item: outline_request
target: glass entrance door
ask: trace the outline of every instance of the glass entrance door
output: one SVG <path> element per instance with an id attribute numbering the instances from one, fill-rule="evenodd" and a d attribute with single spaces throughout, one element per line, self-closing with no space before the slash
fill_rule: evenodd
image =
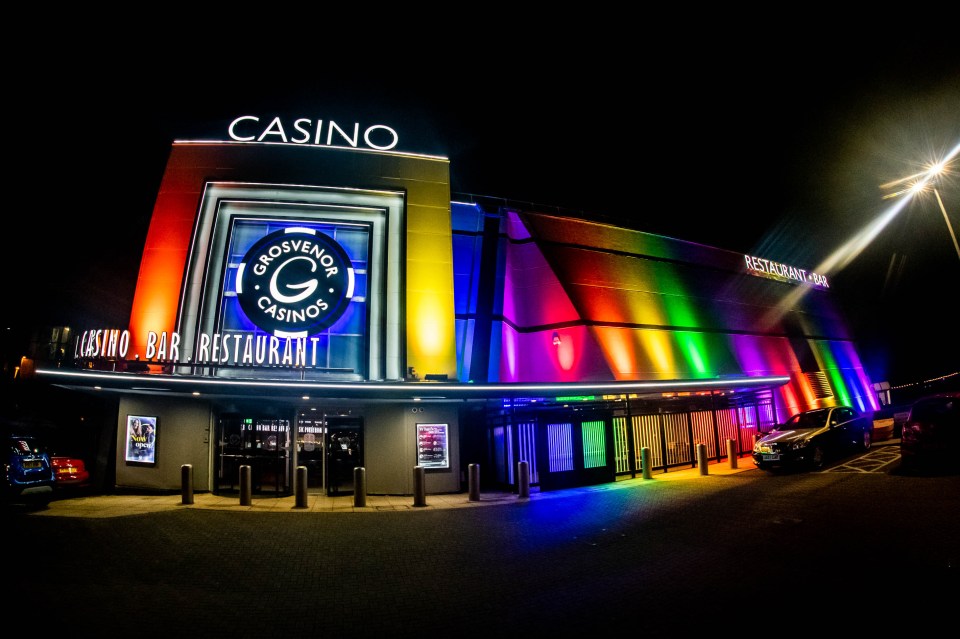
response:
<path id="1" fill-rule="evenodd" d="M 290 449 L 290 421 L 285 419 L 254 417 L 235 414 L 221 415 L 218 424 L 216 460 L 216 492 L 220 494 L 240 491 L 240 467 L 247 466 L 251 467 L 252 492 L 259 493 L 289 494 L 292 485 L 289 465 Z"/>
<path id="2" fill-rule="evenodd" d="M 323 417 L 313 418 L 309 414 L 301 413 L 298 420 L 297 429 L 297 465 L 307 468 L 307 489 L 317 491 L 324 489 L 325 463 L 325 425 Z"/>
<path id="3" fill-rule="evenodd" d="M 354 468 L 363 466 L 363 423 L 361 417 L 327 417 L 327 435 L 326 442 L 327 450 L 326 461 L 327 495 L 332 495 L 354 494 Z"/>

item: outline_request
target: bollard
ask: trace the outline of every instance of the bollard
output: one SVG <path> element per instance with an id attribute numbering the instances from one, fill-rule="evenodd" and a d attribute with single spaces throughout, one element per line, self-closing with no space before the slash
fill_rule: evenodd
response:
<path id="1" fill-rule="evenodd" d="M 701 443 L 697 445 L 697 459 L 700 475 L 708 475 L 708 462 L 706 445 Z"/>
<path id="2" fill-rule="evenodd" d="M 354 467 L 354 507 L 366 507 L 366 502 L 365 467 Z"/>
<path id="3" fill-rule="evenodd" d="M 414 507 L 421 507 L 426 506 L 425 479 L 425 469 L 421 466 L 416 466 L 414 469 Z"/>
<path id="4" fill-rule="evenodd" d="M 251 505 L 252 479 L 251 466 L 247 465 L 241 465 L 239 469 L 240 477 L 240 505 L 245 506 Z"/>
<path id="5" fill-rule="evenodd" d="M 479 472 L 479 464 L 473 463 L 468 465 L 468 475 L 469 497 L 469 501 L 480 501 Z"/>
<path id="6" fill-rule="evenodd" d="M 643 479 L 652 479 L 652 472 L 650 464 L 651 450 L 648 446 L 641 448 L 641 466 Z"/>
<path id="7" fill-rule="evenodd" d="M 185 464 L 181 466 L 181 482 L 182 504 L 194 504 L 193 485 L 193 467 L 189 464 Z"/>
<path id="8" fill-rule="evenodd" d="M 738 466 L 738 455 L 736 451 L 735 445 L 735 441 L 732 439 L 727 439 L 727 451 L 729 466 L 730 469 L 736 469 Z"/>
<path id="9" fill-rule="evenodd" d="M 530 482 L 529 465 L 527 461 L 520 461 L 518 464 L 518 498 L 529 498 L 530 492 Z"/>
<path id="10" fill-rule="evenodd" d="M 308 478 L 308 470 L 306 466 L 299 466 L 296 468 L 295 483 L 295 508 L 307 508 L 308 506 L 307 490 Z"/>

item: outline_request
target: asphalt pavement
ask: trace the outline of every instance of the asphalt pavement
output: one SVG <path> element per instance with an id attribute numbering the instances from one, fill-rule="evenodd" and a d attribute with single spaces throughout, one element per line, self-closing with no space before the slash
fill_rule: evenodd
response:
<path id="1" fill-rule="evenodd" d="M 352 497 L 309 496 L 307 508 L 298 508 L 293 497 L 240 499 L 196 493 L 193 504 L 183 504 L 181 495 L 109 495 L 57 500 L 41 510 L 5 510 L 8 619 L 25 618 L 36 632 L 68 632 L 73 636 L 354 637 L 452 634 L 474 636 L 620 634 L 680 636 L 804 632 L 917 634 L 953 623 L 960 552 L 960 476 L 911 477 L 898 474 L 887 450 L 877 445 L 867 454 L 888 460 L 856 464 L 853 459 L 821 472 L 769 473 L 756 469 L 749 457 L 709 464 L 705 475 L 696 467 L 603 485 L 529 494 L 482 492 L 476 502 L 467 494 L 427 495 L 425 506 L 415 506 L 412 497 L 368 496 L 364 507 L 354 506 Z"/>

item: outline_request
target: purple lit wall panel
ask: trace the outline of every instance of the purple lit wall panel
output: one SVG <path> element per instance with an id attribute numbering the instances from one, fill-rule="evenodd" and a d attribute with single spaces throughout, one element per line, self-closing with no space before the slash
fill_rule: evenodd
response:
<path id="1" fill-rule="evenodd" d="M 505 319 L 521 328 L 575 321 L 580 318 L 553 272 L 546 263 L 536 246 L 532 244 L 509 245 L 506 258 L 506 274 L 504 284 L 504 301 L 503 312 Z"/>
<path id="2" fill-rule="evenodd" d="M 554 382 L 599 381 L 614 379 L 599 348 L 587 328 L 582 326 L 520 334 L 507 324 L 502 325 L 502 356 L 499 374 L 501 382 Z M 556 331 L 560 345 L 553 344 L 553 335 Z"/>
<path id="3" fill-rule="evenodd" d="M 732 346 L 732 351 L 739 364 L 744 375 L 757 376 L 775 374 L 783 374 L 787 371 L 799 369 L 799 364 L 788 339 L 783 337 L 748 335 L 730 335 L 729 339 Z"/>
<path id="4" fill-rule="evenodd" d="M 515 240 L 530 239 L 530 234 L 519 216 L 513 212 L 506 213 L 505 230 L 508 237 Z"/>

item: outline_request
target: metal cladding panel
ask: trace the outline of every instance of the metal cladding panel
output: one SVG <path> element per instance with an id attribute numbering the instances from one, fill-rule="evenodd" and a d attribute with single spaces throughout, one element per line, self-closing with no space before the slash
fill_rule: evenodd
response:
<path id="1" fill-rule="evenodd" d="M 456 359 L 453 311 L 453 280 L 449 238 L 444 251 L 437 251 L 437 234 L 450 238 L 449 194 L 449 164 L 446 159 L 343 148 L 291 145 L 218 142 L 178 142 L 173 145 L 152 216 L 130 316 L 131 353 L 144 352 L 148 332 L 173 332 L 179 329 L 186 269 L 192 245 L 196 242 L 197 221 L 206 185 L 212 182 L 243 184 L 281 185 L 287 188 L 325 188 L 401 194 L 411 205 L 387 232 L 400 238 L 387 259 L 400 259 L 401 268 L 390 269 L 391 282 L 384 288 L 397 294 L 406 288 L 407 261 L 416 257 L 420 265 L 431 260 L 434 278 L 416 284 L 420 298 L 430 298 L 415 309 L 416 317 L 408 317 L 403 304 L 391 304 L 386 312 L 399 314 L 386 322 L 386 374 L 391 378 L 402 378 L 404 365 L 418 365 L 423 352 L 430 356 L 419 368 L 455 375 Z M 450 329 L 430 332 L 430 344 L 424 347 L 417 332 L 409 332 L 409 326 L 428 324 Z M 416 236 L 406 237 L 408 227 L 431 228 L 433 236 L 425 245 Z M 191 321 L 200 322 L 202 318 L 191 317 Z"/>

